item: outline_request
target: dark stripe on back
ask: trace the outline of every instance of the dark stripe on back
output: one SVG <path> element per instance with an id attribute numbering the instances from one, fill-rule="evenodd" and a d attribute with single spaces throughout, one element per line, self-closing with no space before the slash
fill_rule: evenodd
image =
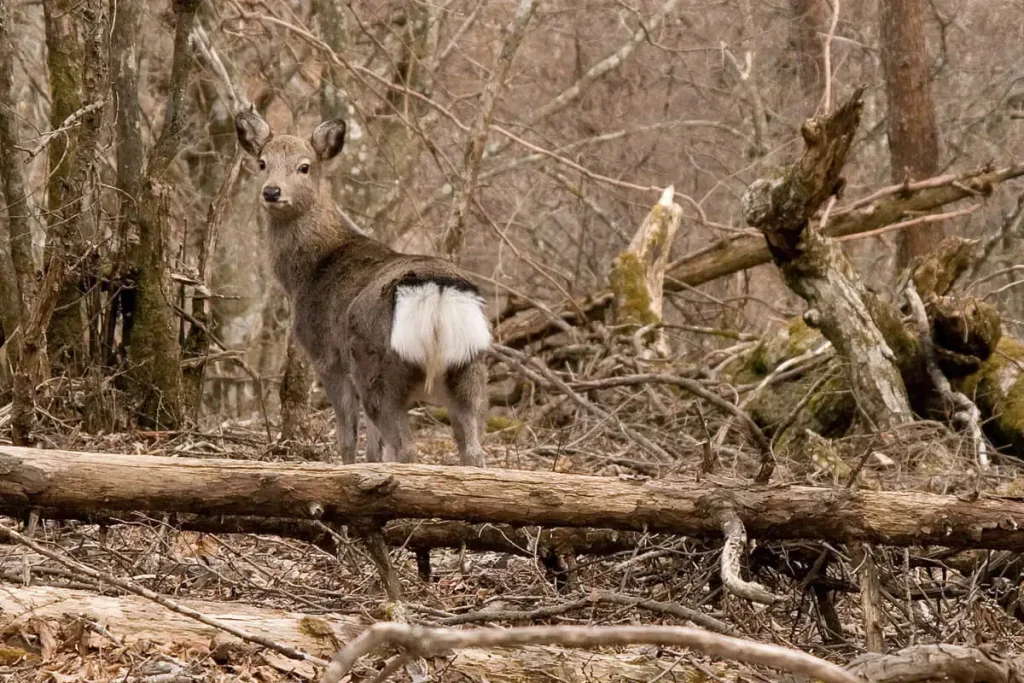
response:
<path id="1" fill-rule="evenodd" d="M 398 287 L 414 287 L 430 283 L 436 284 L 442 291 L 447 288 L 474 294 L 481 297 L 480 289 L 473 283 L 467 279 L 449 276 L 420 274 L 414 271 L 409 271 L 394 282 L 392 293 L 392 307 L 396 301 Z"/>

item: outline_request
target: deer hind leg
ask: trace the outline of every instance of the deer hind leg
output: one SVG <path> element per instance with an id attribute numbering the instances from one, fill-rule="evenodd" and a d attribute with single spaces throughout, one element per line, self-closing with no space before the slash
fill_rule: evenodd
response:
<path id="1" fill-rule="evenodd" d="M 377 463 L 381 462 L 381 439 L 380 434 L 375 425 L 367 418 L 365 427 L 366 431 L 366 456 L 367 462 Z"/>
<path id="2" fill-rule="evenodd" d="M 382 448 L 382 458 L 384 462 L 395 462 L 410 463 L 415 462 L 416 458 L 412 435 L 404 402 L 375 399 L 371 399 L 368 405 L 364 403 L 367 415 L 379 437 Z"/>
<path id="3" fill-rule="evenodd" d="M 368 359 L 362 363 L 354 354 L 353 377 L 367 420 L 367 460 L 373 462 L 416 462 L 412 433 L 408 422 L 407 407 L 409 379 L 401 372 L 386 372 L 381 375 L 381 368 Z"/>
<path id="4" fill-rule="evenodd" d="M 486 453 L 480 443 L 486 421 L 487 402 L 486 383 L 486 369 L 482 361 L 478 359 L 460 368 L 452 368 L 445 376 L 446 402 L 462 466 L 486 467 Z"/>
<path id="5" fill-rule="evenodd" d="M 333 372 L 324 383 L 324 388 L 333 406 L 336 416 L 336 429 L 339 451 L 341 459 L 344 464 L 352 464 L 356 462 L 356 447 L 358 431 L 358 420 L 359 402 L 355 387 L 350 377 L 344 372 Z"/>

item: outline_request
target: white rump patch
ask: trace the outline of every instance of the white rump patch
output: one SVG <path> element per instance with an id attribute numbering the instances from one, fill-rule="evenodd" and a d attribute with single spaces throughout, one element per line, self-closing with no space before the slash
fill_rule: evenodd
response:
<path id="1" fill-rule="evenodd" d="M 432 282 L 397 287 L 392 330 L 390 340 L 391 348 L 407 361 L 423 368 L 426 372 L 428 389 L 437 375 L 450 368 L 466 364 L 490 346 L 491 340 L 490 326 L 483 308 L 484 302 L 481 297 L 471 292 L 440 286 Z"/>

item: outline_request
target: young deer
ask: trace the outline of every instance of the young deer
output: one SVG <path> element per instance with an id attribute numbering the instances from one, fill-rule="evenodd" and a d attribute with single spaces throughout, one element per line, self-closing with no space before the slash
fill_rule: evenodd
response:
<path id="1" fill-rule="evenodd" d="M 367 415 L 367 460 L 380 462 L 382 441 L 384 461 L 413 462 L 416 457 L 406 413 L 411 401 L 422 399 L 447 407 L 463 465 L 485 466 L 480 440 L 486 409 L 486 371 L 483 356 L 492 339 L 479 290 L 456 266 L 437 258 L 398 253 L 370 238 L 343 225 L 321 180 L 324 164 L 342 151 L 346 127 L 343 120 L 326 121 L 317 126 L 309 139 L 273 133 L 269 125 L 253 111 L 243 111 L 234 118 L 240 147 L 257 159 L 263 179 L 260 201 L 267 230 L 272 268 L 292 302 L 294 335 L 309 356 L 335 410 L 340 453 L 343 463 L 355 463 L 358 402 Z"/>

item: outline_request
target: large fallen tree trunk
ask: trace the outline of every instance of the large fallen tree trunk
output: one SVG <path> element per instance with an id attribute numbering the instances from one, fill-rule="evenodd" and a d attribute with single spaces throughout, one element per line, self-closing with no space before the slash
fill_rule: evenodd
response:
<path id="1" fill-rule="evenodd" d="M 205 624 L 135 596 L 109 597 L 71 589 L 5 585 L 0 594 L 0 632 L 28 634 L 43 628 L 52 636 L 54 626 L 76 632 L 83 618 L 103 626 L 103 633 L 87 631 L 75 640 L 85 649 L 109 647 L 109 636 L 117 638 L 123 646 L 145 647 L 147 643 L 158 643 L 165 649 L 189 648 L 195 654 L 209 653 L 216 662 L 232 662 L 251 656 L 253 649 Z M 523 646 L 511 652 L 468 648 L 427 662 L 428 669 L 442 680 L 466 678 L 504 683 L 558 680 L 583 683 L 594 681 L 702 681 L 709 675 L 728 681 L 750 680 L 753 673 L 731 663 L 702 663 L 698 668 L 676 657 L 651 657 L 652 648 L 625 648 L 615 652 L 598 652 L 547 646 Z M 973 648 L 953 645 L 919 645 L 891 655 L 868 654 L 847 665 L 847 671 L 872 683 L 896 683 L 940 679 L 956 683 L 1023 683 L 1024 663 L 1012 655 L 991 647 Z M 335 614 L 307 615 L 237 603 L 181 600 L 182 605 L 243 630 L 326 660 L 369 625 L 359 617 Z M 293 671 L 308 679 L 314 672 L 311 665 L 269 654 L 270 660 L 276 668 Z M 775 673 L 773 680 L 788 683 L 793 677 Z"/>
<path id="2" fill-rule="evenodd" d="M 162 647 L 183 646 L 212 653 L 216 660 L 244 658 L 251 649 L 234 637 L 213 639 L 220 633 L 217 629 L 166 609 L 137 596 L 108 597 L 77 590 L 47 587 L 20 587 L 5 585 L 0 595 L 0 632 L 32 632 L 39 621 L 56 622 L 60 627 L 82 618 L 97 622 L 126 646 L 160 643 Z M 561 680 L 582 683 L 597 680 L 647 681 L 659 676 L 666 681 L 692 681 L 701 671 L 671 658 L 660 660 L 646 656 L 636 647 L 617 654 L 538 646 L 523 648 L 515 652 L 465 649 L 427 663 L 444 680 L 489 680 L 496 683 Z M 327 660 L 344 644 L 350 642 L 370 624 L 360 617 L 337 614 L 308 615 L 237 603 L 180 600 L 183 605 L 235 627 Z M 718 664 L 702 667 L 730 680 L 741 680 L 736 667 Z M 271 655 L 276 667 L 296 666 L 307 677 L 314 672 L 312 666 Z M 90 634 L 87 641 L 94 647 L 110 647 L 104 635 Z"/>
<path id="3" fill-rule="evenodd" d="M 388 464 L 336 466 L 66 452 L 0 447 L 0 511 L 11 512 L 40 508 L 85 515 L 97 510 L 130 510 L 324 519 L 341 522 L 362 518 L 438 518 L 520 525 L 609 528 L 695 536 L 717 536 L 721 534 L 719 514 L 724 505 L 733 509 L 752 537 L 771 539 L 801 538 L 846 542 L 866 541 L 886 545 L 921 545 L 1024 550 L 1024 500 L 1006 497 L 981 497 L 975 500 L 917 492 L 854 491 L 798 486 L 725 486 L 706 481 L 625 481 L 611 478 L 530 471 Z"/>

